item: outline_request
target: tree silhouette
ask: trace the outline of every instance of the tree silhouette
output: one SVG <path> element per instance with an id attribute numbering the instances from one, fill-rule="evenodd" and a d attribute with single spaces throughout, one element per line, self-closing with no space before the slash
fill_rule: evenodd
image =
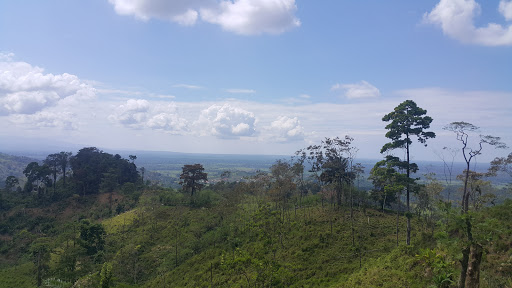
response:
<path id="1" fill-rule="evenodd" d="M 192 197 L 194 196 L 195 192 L 202 189 L 207 181 L 208 181 L 207 177 L 207 173 L 204 173 L 204 167 L 200 164 L 194 164 L 192 165 L 184 165 L 182 168 L 182 173 L 180 176 L 180 183 L 185 191 L 190 191 Z"/>

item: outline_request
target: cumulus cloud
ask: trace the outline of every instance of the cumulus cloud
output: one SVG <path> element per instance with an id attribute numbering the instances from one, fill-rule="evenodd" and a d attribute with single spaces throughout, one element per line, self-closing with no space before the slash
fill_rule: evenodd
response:
<path id="1" fill-rule="evenodd" d="M 211 9 L 201 9 L 201 16 L 204 21 L 211 23 L 220 25 L 225 30 L 244 35 L 252 35 L 265 33 L 274 34 L 280 34 L 292 28 L 300 26 L 300 22 L 295 16 L 295 12 L 298 10 L 294 0 L 237 0 L 233 1 L 229 1 L 221 1 L 218 7 Z"/>
<path id="2" fill-rule="evenodd" d="M 271 123 L 269 128 L 270 132 L 271 140 L 278 142 L 284 142 L 299 141 L 304 140 L 304 129 L 301 125 L 297 117 L 292 118 L 285 116 L 281 116 Z"/>
<path id="3" fill-rule="evenodd" d="M 113 5 L 116 12 L 121 15 L 132 15 L 141 20 L 146 21 L 151 18 L 155 18 L 175 22 L 179 24 L 187 26 L 194 25 L 198 18 L 198 8 L 209 1 L 199 0 L 175 0 L 171 1 L 165 0 L 152 0 L 148 1 L 144 0 L 108 0 Z"/>
<path id="4" fill-rule="evenodd" d="M 42 68 L 33 66 L 25 62 L 16 62 L 12 60 L 15 54 L 0 54 L 0 115 L 21 114 L 33 114 L 41 111 L 48 107 L 52 107 L 63 101 L 68 102 L 75 100 L 93 99 L 96 94 L 95 88 L 81 81 L 77 76 L 65 73 L 56 75 L 44 72 Z"/>
<path id="5" fill-rule="evenodd" d="M 255 127 L 256 119 L 254 114 L 243 109 L 226 104 L 222 105 L 213 105 L 206 109 L 202 110 L 198 121 L 195 123 L 197 128 L 201 133 L 203 135 L 212 135 L 221 138 L 236 138 L 244 136 L 254 136 L 256 132 Z"/>
<path id="6" fill-rule="evenodd" d="M 480 5 L 474 0 L 441 0 L 433 9 L 430 13 L 425 13 L 423 18 L 425 22 L 440 26 L 443 31 L 443 33 L 461 42 L 489 46 L 493 46 L 512 45 L 512 24 L 502 25 L 494 23 L 490 23 L 483 27 L 476 27 L 474 23 L 474 19 L 481 11 Z M 512 1 L 501 0 L 498 9 L 505 19 L 512 22 Z"/>
<path id="7" fill-rule="evenodd" d="M 345 90 L 345 96 L 349 99 L 371 98 L 375 98 L 381 96 L 379 89 L 374 86 L 366 81 L 360 81 L 359 83 L 347 84 L 336 84 L 331 87 L 331 90 Z"/>
<path id="8" fill-rule="evenodd" d="M 150 117 L 147 122 L 146 126 L 152 129 L 161 130 L 174 134 L 181 134 L 189 130 L 188 125 L 188 121 L 185 119 L 180 117 L 177 106 L 173 103 L 163 107 L 163 109 L 156 109 L 155 114 Z"/>
<path id="9" fill-rule="evenodd" d="M 126 126 L 133 128 L 141 128 L 147 119 L 150 106 L 148 100 L 138 99 L 129 99 L 126 103 L 121 105 L 116 108 L 114 114 L 111 114 L 108 118 L 113 122 L 117 122 Z"/>
<path id="10" fill-rule="evenodd" d="M 295 14 L 297 7 L 294 0 L 175 0 L 171 1 L 165 0 L 109 0 L 118 14 L 123 15 L 132 15 L 138 19 L 145 21 L 155 18 L 173 22 L 186 26 L 193 26 L 200 17 L 203 21 L 221 26 L 224 30 L 243 35 L 252 35 L 265 33 L 276 34 L 282 33 L 292 28 L 300 26 L 300 21 L 296 18 Z"/>
<path id="11" fill-rule="evenodd" d="M 147 128 L 164 131 L 175 134 L 179 134 L 188 130 L 188 125 L 187 121 L 179 116 L 177 106 L 173 103 L 166 105 L 162 105 L 159 103 L 150 103 L 149 101 L 142 99 L 129 99 L 123 104 L 116 107 L 113 114 L 109 115 L 108 118 L 111 122 L 118 123 L 129 128 L 138 129 Z"/>

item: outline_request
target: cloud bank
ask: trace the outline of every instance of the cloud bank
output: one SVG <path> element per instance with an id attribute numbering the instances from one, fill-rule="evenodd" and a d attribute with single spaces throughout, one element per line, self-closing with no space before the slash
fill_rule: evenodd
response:
<path id="1" fill-rule="evenodd" d="M 480 5 L 474 0 L 441 0 L 433 9 L 430 13 L 424 13 L 424 22 L 436 25 L 441 27 L 443 33 L 462 42 L 467 43 L 488 46 L 508 46 L 512 45 L 512 23 L 506 25 L 502 25 L 494 23 L 489 23 L 483 27 L 476 27 L 474 21 L 481 11 Z M 512 21 L 512 1 L 501 0 L 499 4 L 498 10 L 503 17 L 508 21 Z"/>
<path id="2" fill-rule="evenodd" d="M 227 31 L 242 35 L 275 34 L 279 34 L 296 27 L 300 26 L 300 21 L 295 15 L 297 8 L 295 0 L 203 0 L 176 0 L 172 1 L 164 0 L 109 0 L 117 14 L 122 15 L 131 15 L 140 20 L 147 21 L 152 18 L 164 20 L 177 23 L 184 26 L 190 26 L 195 25 L 199 18 L 205 22 L 218 25 Z"/>

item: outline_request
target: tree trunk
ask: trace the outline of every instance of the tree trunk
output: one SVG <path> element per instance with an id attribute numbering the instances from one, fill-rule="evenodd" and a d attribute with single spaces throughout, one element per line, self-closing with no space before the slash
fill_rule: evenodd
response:
<path id="1" fill-rule="evenodd" d="M 462 252 L 463 256 L 461 262 L 460 260 L 461 265 L 461 269 L 458 286 L 460 288 L 465 288 L 466 278 L 468 266 L 470 249 L 470 246 L 466 247 L 462 250 Z"/>
<path id="2" fill-rule="evenodd" d="M 352 246 L 355 247 L 355 236 L 354 219 L 353 202 L 353 188 L 351 185 L 350 190 L 350 214 L 351 222 L 352 240 Z"/>
<path id="3" fill-rule="evenodd" d="M 57 173 L 55 172 L 53 172 L 53 196 L 55 196 L 56 192 L 56 185 Z M 57 168 L 55 167 L 54 167 L 55 169 Z"/>
<path id="4" fill-rule="evenodd" d="M 178 267 L 178 230 L 176 227 L 176 231 L 175 246 L 175 268 Z"/>
<path id="5" fill-rule="evenodd" d="M 480 272 L 480 266 L 482 258 L 483 250 L 482 246 L 479 244 L 472 244 L 469 255 L 466 277 L 465 282 L 465 288 L 479 288 Z"/>
<path id="6" fill-rule="evenodd" d="M 399 245 L 399 215 L 400 201 L 398 197 L 398 202 L 396 212 L 396 242 L 397 248 Z"/>
<path id="7" fill-rule="evenodd" d="M 407 154 L 407 190 L 406 188 L 407 196 L 406 202 L 407 210 L 407 228 L 406 245 L 410 245 L 411 224 L 410 203 L 410 182 L 409 184 L 410 176 L 410 161 L 409 148 L 409 144 L 408 141 L 406 146 Z M 409 140 L 409 136 L 407 133 L 407 141 Z"/>
<path id="8" fill-rule="evenodd" d="M 470 164 L 470 160 L 468 161 L 466 161 L 467 166 L 466 169 L 466 173 L 465 177 L 463 193 L 462 203 L 462 209 L 463 213 L 467 213 L 469 208 L 468 202 L 469 204 L 469 194 L 467 190 L 469 175 Z"/>
<path id="9" fill-rule="evenodd" d="M 342 189 L 341 184 L 338 183 L 336 190 L 337 191 L 336 195 L 337 205 L 338 205 L 337 209 L 339 210 L 341 208 L 342 202 Z M 340 181 L 341 183 L 341 180 Z"/>
<path id="10" fill-rule="evenodd" d="M 471 248 L 470 244 L 462 250 L 463 257 L 461 261 L 461 271 L 458 286 L 460 288 L 466 288 L 466 281 L 469 263 L 470 254 Z M 469 194 L 467 191 L 467 187 L 469 175 L 470 160 L 472 159 L 467 160 L 465 154 L 463 155 L 466 160 L 466 172 L 463 192 L 461 206 L 462 210 L 462 214 L 466 214 L 468 211 L 467 199 L 469 199 Z M 467 232 L 469 242 L 472 242 L 471 224 L 470 220 L 466 218 Z M 464 153 L 464 148 L 462 152 Z"/>
<path id="11" fill-rule="evenodd" d="M 42 273 L 41 256 L 41 252 L 38 252 L 37 257 L 37 276 L 36 274 L 37 282 L 37 287 L 40 287 L 42 284 Z"/>

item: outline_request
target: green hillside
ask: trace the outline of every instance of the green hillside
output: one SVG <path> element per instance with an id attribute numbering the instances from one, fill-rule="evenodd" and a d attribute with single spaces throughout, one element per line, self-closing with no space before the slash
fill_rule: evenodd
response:
<path id="1" fill-rule="evenodd" d="M 403 246 L 405 235 L 401 230 L 399 235 L 400 247 L 396 247 L 396 215 L 390 211 L 380 212 L 370 208 L 356 207 L 353 224 L 347 207 L 338 208 L 321 204 L 319 196 L 307 196 L 301 208 L 276 209 L 275 204 L 261 196 L 249 195 L 246 183 L 217 189 L 202 190 L 195 205 L 174 205 L 186 198 L 182 193 L 169 189 L 145 189 L 135 208 L 109 218 L 109 194 L 94 195 L 84 199 L 72 198 L 49 207 L 10 211 L 8 217 L 2 219 L 2 224 L 17 224 L 15 232 L 2 236 L 0 287 L 34 287 L 37 262 L 34 255 L 38 245 L 48 250 L 43 279 L 60 279 L 63 286 L 43 286 L 51 287 L 92 287 L 99 287 L 102 267 L 111 267 L 112 287 L 216 287 L 425 287 L 436 284 L 436 264 L 429 258 L 441 257 L 452 280 L 457 278 L 457 250 L 443 236 L 444 231 L 435 231 L 437 239 L 421 229 L 422 223 L 415 223 L 412 246 Z M 482 266 L 482 287 L 505 287 L 511 281 L 512 261 L 511 238 L 512 201 L 507 201 L 505 205 L 489 208 L 474 217 L 482 217 L 481 223 L 501 228 L 498 236 L 486 246 L 486 260 Z M 105 230 L 103 249 L 89 253 L 81 238 L 80 229 L 89 229 L 95 225 Z M 112 195 L 117 203 L 125 202 L 129 196 L 122 191 Z M 400 215 L 400 227 L 404 225 L 406 218 Z M 424 251 L 435 251 L 433 257 Z M 354 227 L 354 239 L 352 243 L 352 227 Z M 91 246 L 99 245 L 94 239 Z"/>
<path id="2" fill-rule="evenodd" d="M 461 274 L 461 264 L 466 254 L 475 280 L 482 287 L 512 287 L 512 200 L 497 202 L 491 182 L 484 180 L 484 176 L 474 171 L 468 185 L 471 190 L 470 211 L 461 214 L 459 202 L 446 200 L 441 192 L 445 187 L 431 175 L 426 175 L 421 184 L 406 180 L 389 164 L 394 158 L 379 162 L 373 168 L 368 179 L 375 186 L 369 191 L 357 189 L 358 165 L 350 166 L 341 158 L 318 164 L 319 170 L 306 175 L 297 159 L 276 161 L 268 170 L 235 182 L 229 181 L 229 172 L 213 183 L 207 183 L 207 172 L 201 164 L 184 165 L 180 177 L 182 189 L 165 188 L 143 180 L 144 170 L 137 169 L 132 155 L 129 160 L 91 147 L 80 149 L 76 155 L 52 154 L 40 165 L 31 163 L 27 166 L 27 182 L 22 186 L 0 189 L 0 287 L 321 287 L 456 287 Z M 414 192 L 410 213 L 406 209 L 403 192 L 408 182 Z M 50 160 L 63 156 L 67 169 L 61 169 Z M 411 243 L 406 245 L 407 218 L 411 219 Z"/>

